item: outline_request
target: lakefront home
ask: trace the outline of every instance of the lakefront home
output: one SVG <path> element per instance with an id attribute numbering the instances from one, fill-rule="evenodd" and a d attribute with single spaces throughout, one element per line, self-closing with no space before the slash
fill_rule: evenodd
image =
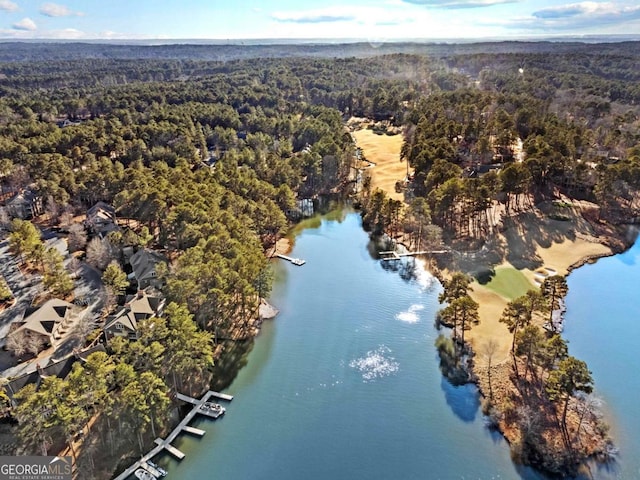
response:
<path id="1" fill-rule="evenodd" d="M 138 290 L 143 290 L 151 286 L 158 289 L 162 288 L 163 284 L 162 280 L 158 278 L 156 269 L 159 264 L 163 263 L 167 264 L 167 259 L 161 254 L 152 250 L 146 249 L 141 249 L 131 256 L 130 261 L 132 269 L 132 273 L 129 278 L 135 278 L 138 284 Z"/>
<path id="2" fill-rule="evenodd" d="M 89 355 L 98 352 L 105 352 L 104 346 L 100 344 L 89 347 L 84 350 L 75 350 L 63 359 L 57 360 L 49 359 L 49 363 L 43 366 L 36 364 L 34 369 L 7 382 L 4 386 L 4 390 L 13 403 L 13 395 L 27 385 L 34 384 L 39 387 L 43 379 L 47 377 L 57 377 L 63 379 L 67 377 L 72 370 L 73 364 L 79 361 L 84 363 Z"/>
<path id="3" fill-rule="evenodd" d="M 116 218 L 116 212 L 114 207 L 104 202 L 100 201 L 87 210 L 85 224 L 92 233 L 103 236 L 110 232 L 118 229 Z"/>
<path id="4" fill-rule="evenodd" d="M 10 199 L 5 202 L 5 205 L 7 212 L 11 218 L 18 218 L 24 220 L 38 216 L 44 212 L 44 205 L 43 198 L 31 188 L 27 187 L 28 188 L 16 192 Z"/>
<path id="5" fill-rule="evenodd" d="M 165 300 L 163 297 L 150 295 L 144 291 L 140 291 L 135 295 L 128 296 L 125 304 L 117 310 L 115 314 L 107 318 L 104 328 L 104 335 L 107 342 L 117 336 L 124 337 L 133 340 L 138 339 L 138 326 L 140 321 L 157 316 L 161 316 L 165 305 Z"/>
<path id="6" fill-rule="evenodd" d="M 22 321 L 14 322 L 11 326 L 11 330 L 7 337 L 13 337 L 19 335 L 24 335 L 30 338 L 40 338 L 42 345 L 53 345 L 54 341 L 61 339 L 67 329 L 75 318 L 75 311 L 74 306 L 70 303 L 60 299 L 50 299 L 44 303 L 41 307 L 24 317 Z"/>

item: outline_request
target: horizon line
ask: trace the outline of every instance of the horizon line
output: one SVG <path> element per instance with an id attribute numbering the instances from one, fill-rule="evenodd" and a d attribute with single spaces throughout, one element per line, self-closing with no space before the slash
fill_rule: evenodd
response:
<path id="1" fill-rule="evenodd" d="M 427 37 L 366 38 L 356 37 L 335 38 L 331 37 L 307 38 L 278 38 L 274 37 L 258 38 L 118 38 L 12 38 L 8 37 L 0 38 L 0 43 L 70 43 L 111 44 L 147 44 L 147 46 L 170 45 L 189 45 L 208 44 L 257 46 L 261 45 L 294 44 L 349 44 L 366 43 L 378 45 L 400 43 L 438 43 L 457 44 L 461 43 L 512 42 L 524 41 L 528 42 L 563 41 L 592 41 L 596 40 L 604 42 L 631 41 L 640 41 L 640 34 L 542 34 L 534 35 L 495 36 L 489 37 L 461 37 L 457 38 Z"/>

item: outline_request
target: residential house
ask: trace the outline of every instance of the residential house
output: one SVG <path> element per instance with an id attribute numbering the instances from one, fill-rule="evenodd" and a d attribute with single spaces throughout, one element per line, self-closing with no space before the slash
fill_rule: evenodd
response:
<path id="1" fill-rule="evenodd" d="M 37 337 L 41 339 L 43 345 L 53 345 L 54 341 L 60 339 L 64 334 L 76 316 L 74 307 L 71 303 L 58 299 L 50 299 L 36 310 L 24 317 L 22 321 L 13 323 L 8 337 L 19 335 L 26 335 L 30 338 Z"/>
<path id="2" fill-rule="evenodd" d="M 165 299 L 160 296 L 152 296 L 143 291 L 139 291 L 136 295 L 129 296 L 124 306 L 119 309 L 115 314 L 107 318 L 104 328 L 104 334 L 107 342 L 117 336 L 124 337 L 133 340 L 138 339 L 138 326 L 140 321 L 157 316 L 161 316 L 165 305 Z"/>
<path id="3" fill-rule="evenodd" d="M 93 353 L 100 352 L 105 352 L 104 346 L 99 344 L 80 351 L 75 351 L 63 359 L 56 361 L 50 359 L 48 364 L 43 367 L 38 364 L 35 369 L 31 371 L 13 379 L 5 384 L 4 389 L 11 400 L 16 393 L 27 385 L 34 384 L 38 387 L 44 378 L 54 376 L 63 379 L 65 379 L 71 371 L 74 363 L 78 361 L 86 362 L 87 357 Z"/>
<path id="4" fill-rule="evenodd" d="M 5 204 L 9 216 L 13 218 L 28 219 L 39 215 L 44 212 L 44 203 L 42 197 L 29 187 L 14 194 Z"/>
<path id="5" fill-rule="evenodd" d="M 100 201 L 87 210 L 85 224 L 89 230 L 93 233 L 103 236 L 110 232 L 118 229 L 116 218 L 116 212 L 114 207 L 101 201 Z"/>
<path id="6" fill-rule="evenodd" d="M 156 269 L 159 264 L 163 263 L 167 263 L 167 259 L 159 253 L 148 249 L 141 249 L 131 256 L 130 261 L 132 272 L 128 277 L 135 278 L 138 284 L 138 289 L 143 290 L 150 286 L 158 289 L 162 288 L 163 284 L 160 278 L 158 278 Z"/>

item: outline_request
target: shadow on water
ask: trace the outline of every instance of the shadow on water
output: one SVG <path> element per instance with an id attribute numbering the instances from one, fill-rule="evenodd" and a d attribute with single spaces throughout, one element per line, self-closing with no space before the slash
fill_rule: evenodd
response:
<path id="1" fill-rule="evenodd" d="M 211 384 L 212 391 L 221 391 L 227 388 L 237 376 L 239 371 L 247 364 L 247 359 L 255 343 L 252 339 L 240 342 L 234 342 L 230 341 L 225 343 L 225 348 L 223 354 L 217 359 L 212 371 L 213 377 Z"/>
<path id="2" fill-rule="evenodd" d="M 406 282 L 411 282 L 417 280 L 419 268 L 414 259 L 410 259 L 406 260 L 382 261 L 380 263 L 383 270 L 396 273 Z"/>
<path id="3" fill-rule="evenodd" d="M 254 357 L 250 367 L 244 370 L 243 375 L 243 382 L 251 383 L 259 374 L 270 355 L 276 330 L 275 325 L 272 321 L 265 321 L 262 325 L 259 334 L 261 341 L 258 348 L 253 351 L 256 344 L 255 338 L 243 341 L 227 341 L 224 345 L 224 350 L 221 356 L 216 361 L 212 370 L 213 378 L 210 386 L 215 391 L 221 391 L 227 389 L 234 381 L 240 372 L 249 362 L 249 358 L 252 353 Z"/>
<path id="4" fill-rule="evenodd" d="M 611 460 L 603 462 L 592 461 L 588 463 L 587 468 L 588 468 L 588 472 L 577 477 L 575 480 L 590 480 L 596 478 L 622 478 L 620 465 L 614 457 Z"/>
<path id="5" fill-rule="evenodd" d="M 444 376 L 441 380 L 441 387 L 444 393 L 446 401 L 454 414 L 461 420 L 467 423 L 473 422 L 476 418 L 477 412 L 479 411 L 480 403 L 479 397 L 477 389 L 474 385 L 470 384 L 459 386 L 452 385 Z"/>
<path id="6" fill-rule="evenodd" d="M 617 259 L 624 264 L 628 266 L 634 266 L 636 263 L 636 256 L 629 252 L 626 252 L 626 253 L 619 255 L 616 256 Z"/>
<path id="7" fill-rule="evenodd" d="M 298 222 L 287 234 L 287 238 L 294 238 L 304 231 L 319 229 L 321 226 L 323 221 L 334 221 L 341 223 L 351 211 L 351 210 L 341 203 L 329 202 L 321 208 L 318 208 L 313 216 L 304 219 Z"/>

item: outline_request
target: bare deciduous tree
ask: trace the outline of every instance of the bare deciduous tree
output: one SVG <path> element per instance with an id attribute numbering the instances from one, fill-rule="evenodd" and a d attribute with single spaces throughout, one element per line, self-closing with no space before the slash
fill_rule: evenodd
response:
<path id="1" fill-rule="evenodd" d="M 112 259 L 113 259 L 110 246 L 107 240 L 97 238 L 93 238 L 87 245 L 87 250 L 86 257 L 89 264 L 103 271 Z"/>
<path id="2" fill-rule="evenodd" d="M 87 243 L 87 236 L 86 232 L 84 228 L 81 224 L 77 223 L 72 223 L 68 228 L 69 233 L 67 239 L 70 251 L 77 251 L 83 249 Z"/>
<path id="3" fill-rule="evenodd" d="M 71 208 L 67 206 L 59 216 L 59 224 L 60 228 L 64 230 L 68 230 L 73 223 L 73 212 Z"/>
<path id="4" fill-rule="evenodd" d="M 59 220 L 60 215 L 62 211 L 62 209 L 52 196 L 48 196 L 46 203 L 45 211 L 49 220 L 51 223 L 51 225 L 57 224 Z"/>
<path id="5" fill-rule="evenodd" d="M 11 222 L 11 220 L 7 210 L 5 207 L 0 207 L 0 228 L 3 229 L 9 229 Z"/>
<path id="6" fill-rule="evenodd" d="M 28 336 L 27 350 L 35 356 L 42 350 L 44 346 L 44 342 L 43 338 L 38 335 Z"/>
<path id="7" fill-rule="evenodd" d="M 6 347 L 15 357 L 20 357 L 26 353 L 28 349 L 28 337 L 24 331 L 20 331 L 13 334 L 7 337 Z"/>
<path id="8" fill-rule="evenodd" d="M 487 375 L 489 390 L 490 399 L 493 400 L 492 382 L 491 371 L 493 357 L 497 351 L 498 347 L 498 342 L 492 338 L 482 345 L 482 354 L 485 359 L 487 363 Z"/>

